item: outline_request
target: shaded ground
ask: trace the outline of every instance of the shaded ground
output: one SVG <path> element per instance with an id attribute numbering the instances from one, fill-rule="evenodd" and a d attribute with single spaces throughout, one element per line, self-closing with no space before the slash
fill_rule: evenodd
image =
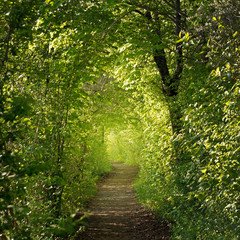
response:
<path id="1" fill-rule="evenodd" d="M 142 206 L 137 203 L 133 190 L 132 183 L 138 171 L 137 167 L 121 164 L 123 163 L 113 163 L 113 170 L 106 179 L 101 182 L 99 186 L 99 191 L 96 197 L 91 202 L 89 206 L 90 211 L 89 226 L 86 232 L 77 239 L 82 240 L 133 240 L 137 239 L 152 240 L 164 240 L 169 239 L 170 234 L 166 223 L 157 218 L 152 214 L 145 211 Z"/>

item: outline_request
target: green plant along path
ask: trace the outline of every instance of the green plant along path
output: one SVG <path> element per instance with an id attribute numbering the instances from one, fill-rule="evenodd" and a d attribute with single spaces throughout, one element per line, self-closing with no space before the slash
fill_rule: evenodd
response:
<path id="1" fill-rule="evenodd" d="M 240 197 L 240 76 L 240 48 L 239 44 L 240 4 L 238 0 L 209 1 L 191 0 L 92 0 L 85 1 L 65 0 L 1 0 L 0 5 L 0 238 L 10 240 L 44 240 L 75 239 L 84 229 L 85 216 L 81 216 L 89 200 L 97 194 L 96 181 L 111 170 L 111 161 L 119 161 L 138 167 L 139 171 L 134 186 L 138 200 L 147 209 L 168 222 L 174 239 L 240 240 L 240 219 L 239 215 Z"/>

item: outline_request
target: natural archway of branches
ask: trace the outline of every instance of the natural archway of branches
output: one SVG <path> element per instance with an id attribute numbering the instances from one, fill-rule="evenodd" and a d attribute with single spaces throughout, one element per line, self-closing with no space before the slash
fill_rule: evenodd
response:
<path id="1" fill-rule="evenodd" d="M 0 185 L 0 238 L 19 240 L 40 239 L 44 240 L 73 239 L 84 230 L 85 216 L 77 217 L 84 211 L 86 204 L 97 192 L 96 182 L 111 170 L 111 161 L 119 161 L 139 167 L 139 172 L 134 187 L 138 199 L 144 207 L 165 220 L 173 227 L 171 239 L 205 239 L 209 240 L 224 239 L 239 239 L 239 201 L 240 197 L 239 128 L 240 97 L 239 46 L 240 4 L 238 0 L 207 1 L 193 0 L 91 0 L 84 1 L 68 0 L 1 0 L 0 5 Z"/>

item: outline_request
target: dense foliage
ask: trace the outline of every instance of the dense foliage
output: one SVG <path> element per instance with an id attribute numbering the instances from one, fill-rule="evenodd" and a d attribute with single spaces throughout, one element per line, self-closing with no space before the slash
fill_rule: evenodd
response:
<path id="1" fill-rule="evenodd" d="M 103 0 L 88 1 L 44 0 L 3 0 L 0 4 L 0 77 L 0 156 L 1 160 L 0 239 L 55 239 L 72 238 L 84 229 L 84 217 L 80 214 L 86 201 L 96 193 L 96 180 L 111 169 L 110 160 L 139 165 L 140 171 L 135 185 L 139 200 L 146 206 L 172 223 L 173 239 L 240 239 L 239 203 L 240 199 L 240 150 L 239 146 L 240 132 L 240 81 L 239 30 L 240 4 L 238 0 L 210 1 L 188 0 Z"/>

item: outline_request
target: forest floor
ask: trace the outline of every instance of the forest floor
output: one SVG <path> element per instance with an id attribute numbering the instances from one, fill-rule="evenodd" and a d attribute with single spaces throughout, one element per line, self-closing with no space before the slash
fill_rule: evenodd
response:
<path id="1" fill-rule="evenodd" d="M 99 186 L 98 193 L 94 199 L 89 204 L 89 218 L 87 221 L 89 225 L 87 229 L 78 239 L 85 240 L 136 240 L 134 239 L 143 240 L 165 240 L 170 239 L 170 231 L 166 223 L 149 212 L 145 210 L 137 201 L 135 194 L 134 194 L 132 185 L 138 171 L 137 167 L 127 165 L 117 162 L 113 162 L 113 169 L 107 177 L 100 181 Z"/>

